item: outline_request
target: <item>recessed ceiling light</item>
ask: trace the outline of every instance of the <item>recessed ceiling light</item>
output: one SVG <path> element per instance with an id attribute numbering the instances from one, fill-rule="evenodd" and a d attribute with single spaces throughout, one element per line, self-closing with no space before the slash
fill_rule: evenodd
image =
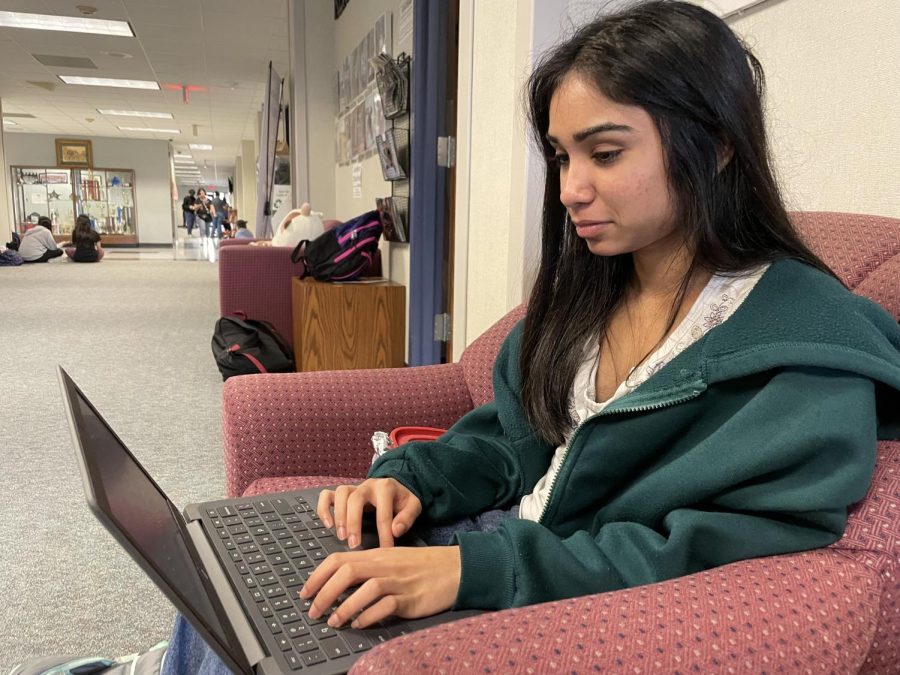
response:
<path id="1" fill-rule="evenodd" d="M 189 147 L 193 150 L 212 150 L 213 146 L 209 144 L 189 144 Z"/>
<path id="2" fill-rule="evenodd" d="M 125 21 L 118 21 L 73 17 L 5 11 L 0 11 L 0 26 L 18 28 L 95 34 L 116 36 L 135 37 L 129 23 Z"/>
<path id="3" fill-rule="evenodd" d="M 133 58 L 133 55 L 129 53 L 118 51 L 108 51 L 104 50 L 99 53 L 112 58 L 123 59 L 129 59 Z"/>
<path id="4" fill-rule="evenodd" d="M 78 76 L 58 75 L 59 79 L 67 84 L 76 85 L 96 86 L 143 89 L 159 90 L 159 84 L 154 81 L 87 77 Z"/>
<path id="5" fill-rule="evenodd" d="M 126 110 L 96 109 L 99 113 L 104 115 L 136 117 L 167 119 L 173 119 L 173 114 L 166 112 L 150 112 Z"/>
<path id="6" fill-rule="evenodd" d="M 127 127 L 119 126 L 118 129 L 124 131 L 150 132 L 157 133 L 165 133 L 180 134 L 182 131 L 175 129 L 145 128 L 143 127 Z"/>

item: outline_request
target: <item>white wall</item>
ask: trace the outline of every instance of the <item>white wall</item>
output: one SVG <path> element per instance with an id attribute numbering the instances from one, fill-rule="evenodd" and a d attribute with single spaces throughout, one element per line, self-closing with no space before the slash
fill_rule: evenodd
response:
<path id="1" fill-rule="evenodd" d="M 456 360 L 467 345 L 510 309 L 521 303 L 527 296 L 537 263 L 543 183 L 543 161 L 537 149 L 530 145 L 521 92 L 536 57 L 583 17 L 584 13 L 596 14 L 596 4 L 587 9 L 582 1 L 571 3 L 566 0 L 498 0 L 488 3 L 475 0 L 462 0 L 460 10 L 460 43 L 456 214 L 454 253 L 453 355 Z"/>
<path id="2" fill-rule="evenodd" d="M 168 143 L 164 141 L 119 139 L 115 138 L 91 137 L 94 166 L 101 168 L 131 169 L 135 171 L 135 194 L 138 238 L 141 244 L 172 244 L 171 192 Z M 55 135 L 5 133 L 5 155 L 7 176 L 11 165 L 56 166 Z"/>
<path id="3" fill-rule="evenodd" d="M 849 211 L 900 217 L 900 5 L 896 0 L 784 0 L 769 3 L 729 22 L 733 29 L 747 40 L 762 63 L 767 76 L 770 141 L 790 209 Z"/>

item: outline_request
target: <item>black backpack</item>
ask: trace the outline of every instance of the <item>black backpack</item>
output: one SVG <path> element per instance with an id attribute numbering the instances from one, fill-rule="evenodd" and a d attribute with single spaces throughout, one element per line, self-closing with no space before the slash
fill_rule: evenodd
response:
<path id="1" fill-rule="evenodd" d="M 11 241 L 6 243 L 6 248 L 14 251 L 18 251 L 21 243 L 21 238 L 19 234 L 13 231 Z"/>
<path id="2" fill-rule="evenodd" d="M 311 276 L 320 281 L 350 281 L 362 275 L 371 268 L 373 260 L 382 232 L 382 226 L 377 211 L 370 211 L 325 232 L 312 240 L 303 240 L 297 245 L 292 253 L 292 261 L 304 265 L 300 278 Z"/>
<path id="3" fill-rule="evenodd" d="M 260 320 L 253 320 L 240 317 L 221 317 L 216 323 L 211 344 L 214 357 L 224 380 L 236 375 L 264 373 L 290 372 L 294 371 L 294 358 L 292 349 L 285 340 L 270 323 Z"/>

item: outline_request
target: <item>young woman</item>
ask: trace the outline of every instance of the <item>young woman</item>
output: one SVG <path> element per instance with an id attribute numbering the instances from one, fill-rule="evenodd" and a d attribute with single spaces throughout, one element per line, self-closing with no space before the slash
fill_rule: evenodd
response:
<path id="1" fill-rule="evenodd" d="M 87 215 L 82 214 L 77 217 L 72 234 L 72 243 L 68 245 L 65 250 L 67 256 L 75 262 L 99 262 L 104 256 L 104 251 L 101 244 L 101 235 L 93 229 L 90 219 Z"/>
<path id="2" fill-rule="evenodd" d="M 763 74 L 759 63 L 720 19 L 693 4 L 649 1 L 587 26 L 544 58 L 529 80 L 528 103 L 533 132 L 547 156 L 541 261 L 525 319 L 508 337 L 494 366 L 494 402 L 470 412 L 437 442 L 404 445 L 378 459 L 364 483 L 323 493 L 317 513 L 353 547 L 359 543 L 362 510 L 375 509 L 382 548 L 330 555 L 301 588 L 300 597 L 313 600 L 309 616 L 329 615 L 328 624 L 364 627 L 391 614 L 416 618 L 451 608 L 498 609 L 651 583 L 748 558 L 823 547 L 841 538 L 849 506 L 864 497 L 874 467 L 876 437 L 900 420 L 896 405 L 876 416 L 876 392 L 900 388 L 900 335 L 896 321 L 879 307 L 848 292 L 793 231 L 770 168 L 761 102 Z M 393 540 L 411 526 L 457 530 L 442 547 L 392 548 Z M 494 531 L 474 531 L 468 517 L 497 521 L 495 510 L 506 512 Z"/>
<path id="3" fill-rule="evenodd" d="M 197 197 L 194 205 L 196 218 L 203 222 L 203 236 L 211 236 L 211 229 L 210 224 L 216 216 L 216 210 L 214 204 L 209 198 L 204 188 L 200 188 L 197 193 Z"/>

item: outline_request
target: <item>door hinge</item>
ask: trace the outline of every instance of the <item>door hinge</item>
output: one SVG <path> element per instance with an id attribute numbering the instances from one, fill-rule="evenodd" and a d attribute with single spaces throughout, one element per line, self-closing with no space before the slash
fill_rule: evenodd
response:
<path id="1" fill-rule="evenodd" d="M 436 314 L 434 320 L 434 341 L 443 342 L 449 342 L 451 335 L 451 319 L 448 313 Z"/>
<path id="2" fill-rule="evenodd" d="M 437 138 L 437 162 L 438 166 L 449 168 L 454 167 L 456 162 L 456 139 L 452 136 L 442 136 Z"/>

